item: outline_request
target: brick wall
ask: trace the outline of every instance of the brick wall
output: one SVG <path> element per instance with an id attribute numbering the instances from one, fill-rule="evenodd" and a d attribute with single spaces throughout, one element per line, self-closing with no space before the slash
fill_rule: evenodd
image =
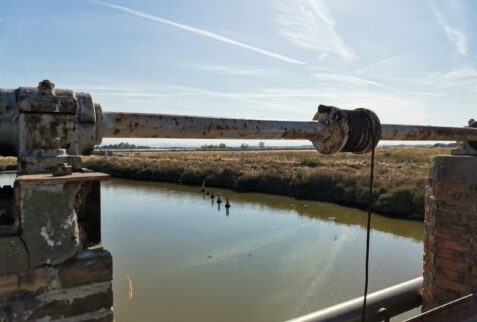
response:
<path id="1" fill-rule="evenodd" d="M 112 277 L 112 258 L 109 252 L 99 248 L 87 250 L 61 264 L 54 266 L 46 266 L 0 276 L 0 321 L 84 321 L 101 322 L 112 321 L 112 312 L 113 298 L 111 281 Z"/>
<path id="2" fill-rule="evenodd" d="M 424 279 L 423 290 L 424 310 L 430 309 L 474 292 L 477 291 L 477 157 L 463 156 L 439 156 L 434 159 L 434 164 L 429 176 L 426 188 L 424 259 Z"/>

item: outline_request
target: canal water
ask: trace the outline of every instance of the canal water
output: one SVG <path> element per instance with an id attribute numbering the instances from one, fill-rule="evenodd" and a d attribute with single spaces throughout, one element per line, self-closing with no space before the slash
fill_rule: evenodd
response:
<path id="1" fill-rule="evenodd" d="M 231 207 L 227 213 L 223 203 L 219 206 L 214 200 L 200 192 L 200 188 L 170 184 L 112 179 L 102 185 L 102 238 L 104 247 L 112 253 L 114 265 L 114 313 L 116 321 L 282 321 L 360 296 L 363 292 L 366 212 L 327 203 L 298 200 L 286 197 L 253 193 L 237 193 L 229 190 L 213 189 L 230 199 Z M 423 226 L 421 222 L 401 220 L 374 215 L 372 225 L 370 267 L 370 292 L 375 291 L 422 275 Z M 14 174 L 1 174 L 0 184 L 12 184 Z M 127 287 L 132 285 L 132 295 Z"/>

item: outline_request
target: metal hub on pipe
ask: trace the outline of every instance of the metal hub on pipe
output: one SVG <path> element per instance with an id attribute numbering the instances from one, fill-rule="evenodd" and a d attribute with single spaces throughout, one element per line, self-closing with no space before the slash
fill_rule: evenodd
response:
<path id="1" fill-rule="evenodd" d="M 323 123 L 326 127 L 327 135 L 325 140 L 312 140 L 314 147 L 320 152 L 324 154 L 329 154 L 339 152 L 343 152 L 366 153 L 371 151 L 378 143 L 381 136 L 381 125 L 379 119 L 375 113 L 369 110 L 361 108 L 354 110 L 344 110 L 330 106 L 320 105 L 313 119 Z"/>

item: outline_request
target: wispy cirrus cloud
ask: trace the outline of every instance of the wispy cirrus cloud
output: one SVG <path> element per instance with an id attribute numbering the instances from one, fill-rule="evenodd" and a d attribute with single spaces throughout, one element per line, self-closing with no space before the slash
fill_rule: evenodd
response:
<path id="1" fill-rule="evenodd" d="M 443 13 L 435 6 L 433 2 L 429 0 L 428 3 L 437 20 L 439 24 L 444 31 L 447 37 L 450 41 L 456 48 L 459 54 L 466 55 L 468 51 L 467 48 L 467 38 L 464 33 L 460 31 L 449 23 Z"/>
<path id="2" fill-rule="evenodd" d="M 262 76 L 267 75 L 272 73 L 272 70 L 258 68 L 254 68 L 236 65 L 217 65 L 202 64 L 193 66 L 194 69 L 207 72 L 223 75 L 247 76 Z"/>
<path id="3" fill-rule="evenodd" d="M 401 72 L 403 67 L 407 64 L 409 60 L 404 54 L 400 54 L 400 55 L 388 57 L 374 62 L 370 64 L 362 66 L 355 70 L 355 73 L 359 75 L 380 75 L 395 74 Z"/>
<path id="4" fill-rule="evenodd" d="M 317 104 L 328 104 L 346 108 L 366 107 L 376 111 L 382 120 L 389 122 L 421 123 L 426 121 L 424 110 L 428 97 L 420 93 L 395 91 L 388 89 L 384 90 L 378 86 L 370 86 L 363 90 L 363 86 L 368 81 L 351 79 L 345 87 L 338 85 L 334 82 L 314 83 L 304 87 L 297 86 L 291 87 L 282 86 L 274 87 L 262 86 L 258 87 L 248 86 L 232 90 L 213 89 L 163 83 L 143 84 L 133 87 L 123 84 L 112 84 L 113 90 L 107 87 L 97 86 L 92 85 L 81 89 L 92 93 L 98 100 L 102 101 L 104 111 L 109 107 L 113 107 L 117 110 L 116 102 L 133 101 L 149 102 L 143 108 L 143 112 L 159 112 L 170 113 L 175 110 L 180 110 L 183 114 L 216 115 L 216 110 L 220 110 L 219 114 L 225 117 L 231 117 L 289 119 L 310 119 L 315 112 Z M 129 107 L 125 107 L 119 111 L 128 111 Z M 273 116 L 269 113 L 273 110 Z"/>
<path id="5" fill-rule="evenodd" d="M 467 67 L 440 73 L 434 73 L 430 75 L 425 77 L 421 80 L 424 85 L 430 86 L 435 90 L 444 90 L 449 94 L 456 92 L 461 93 L 462 91 L 466 91 L 475 95 L 474 93 L 477 93 L 477 69 Z"/>
<path id="6" fill-rule="evenodd" d="M 343 39 L 339 36 L 334 27 L 334 21 L 325 3 L 320 0 L 280 0 L 275 6 L 279 13 L 276 17 L 279 34 L 290 42 L 300 47 L 311 50 L 316 50 L 320 55 L 320 59 L 330 55 L 336 55 L 348 63 L 356 61 L 358 57 L 354 51 L 344 43 Z"/>
<path id="7" fill-rule="evenodd" d="M 97 0 L 91 0 L 91 2 L 100 5 L 116 10 L 120 11 L 139 17 L 163 24 L 198 35 L 228 44 L 250 50 L 275 59 L 294 64 L 305 65 L 306 63 L 300 60 L 288 57 L 284 55 L 246 44 L 242 42 L 199 28 L 176 22 L 133 9 L 126 7 Z"/>
<path id="8" fill-rule="evenodd" d="M 319 81 L 326 83 L 331 83 L 363 87 L 372 86 L 382 88 L 387 88 L 387 86 L 379 82 L 359 77 L 350 75 L 346 75 L 327 73 L 313 73 L 313 78 Z"/>

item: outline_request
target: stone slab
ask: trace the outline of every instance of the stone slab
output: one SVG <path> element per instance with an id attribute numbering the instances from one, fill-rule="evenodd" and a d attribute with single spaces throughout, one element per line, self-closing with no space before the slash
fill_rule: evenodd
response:
<path id="1" fill-rule="evenodd" d="M 20 183 L 26 182 L 24 183 L 52 184 L 69 182 L 98 181 L 102 181 L 107 180 L 110 176 L 107 174 L 95 172 L 88 172 L 84 173 L 80 172 L 74 172 L 70 175 L 64 176 L 54 176 L 51 174 L 46 174 L 24 175 L 18 176 L 15 180 Z"/>
<path id="2" fill-rule="evenodd" d="M 55 265 L 61 263 L 74 256 L 80 249 L 79 236 L 79 232 L 75 207 L 76 198 L 79 187 L 79 183 L 59 184 L 41 185 L 34 185 L 22 184 L 20 191 L 20 214 L 22 230 L 21 236 L 25 243 L 30 255 L 30 264 L 32 268 L 47 264 Z"/>
<path id="3" fill-rule="evenodd" d="M 108 251 L 101 249 L 96 250 L 87 250 L 82 252 L 77 256 L 57 267 L 57 274 L 62 288 L 65 289 L 95 283 L 106 282 L 112 280 L 112 256 Z"/>

